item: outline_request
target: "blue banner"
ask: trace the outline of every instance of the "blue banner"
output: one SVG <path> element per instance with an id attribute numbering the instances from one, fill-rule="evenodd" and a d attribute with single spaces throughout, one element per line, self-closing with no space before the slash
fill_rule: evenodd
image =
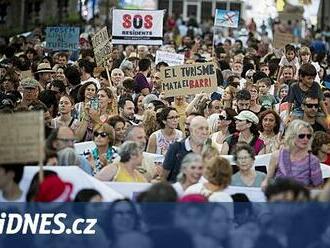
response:
<path id="1" fill-rule="evenodd" d="M 268 203 L 246 203 L 224 204 L 219 203 L 207 204 L 199 203 L 161 204 L 135 204 L 127 200 L 121 200 L 113 203 L 94 203 L 22 204 L 1 204 L 0 211 L 0 247 L 68 247 L 72 248 L 93 247 L 144 247 L 148 248 L 173 247 L 183 248 L 200 247 L 314 247 L 330 247 L 330 204 L 302 203 Z"/>

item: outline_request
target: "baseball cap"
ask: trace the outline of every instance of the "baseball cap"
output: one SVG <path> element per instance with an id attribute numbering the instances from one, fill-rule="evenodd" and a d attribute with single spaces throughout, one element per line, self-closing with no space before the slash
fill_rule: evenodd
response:
<path id="1" fill-rule="evenodd" d="M 32 78 L 25 78 L 27 79 L 23 79 L 21 82 L 20 86 L 24 88 L 38 88 L 39 84 L 40 83 L 36 80 Z"/>

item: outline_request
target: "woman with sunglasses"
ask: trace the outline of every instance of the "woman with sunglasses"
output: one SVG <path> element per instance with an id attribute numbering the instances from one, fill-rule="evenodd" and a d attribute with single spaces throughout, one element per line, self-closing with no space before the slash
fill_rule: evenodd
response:
<path id="1" fill-rule="evenodd" d="M 222 110 L 220 114 L 218 115 L 218 119 L 216 123 L 217 127 L 217 132 L 212 133 L 210 137 L 212 141 L 212 145 L 217 148 L 220 153 L 222 149 L 222 146 L 227 137 L 228 137 L 236 131 L 235 123 L 234 120 L 234 116 L 238 115 L 237 114 L 236 111 L 230 108 L 225 108 L 227 109 Z M 210 130 L 215 130 L 212 126 Z"/>
<path id="2" fill-rule="evenodd" d="M 179 116 L 175 108 L 169 107 L 164 107 L 157 115 L 157 120 L 161 128 L 155 132 L 150 136 L 147 148 L 147 152 L 165 155 L 170 145 L 171 144 L 183 138 L 183 133 L 177 129 L 179 122 Z"/>
<path id="3" fill-rule="evenodd" d="M 259 137 L 259 132 L 258 128 L 259 118 L 252 112 L 248 110 L 242 110 L 238 115 L 234 117 L 237 132 L 227 137 L 223 144 L 221 152 L 222 155 L 231 155 L 233 154 L 238 143 L 246 143 L 250 145 L 253 149 L 255 154 L 258 155 L 264 154 L 265 150 L 264 147 L 264 143 Z"/>
<path id="4" fill-rule="evenodd" d="M 90 157 L 89 155 L 88 160 L 93 170 L 94 175 L 98 172 L 104 167 L 112 162 L 112 160 L 116 154 L 116 153 L 115 149 L 111 146 L 113 146 L 114 138 L 114 131 L 112 127 L 108 124 L 106 123 L 105 123 L 97 125 L 93 130 L 94 140 L 96 147 L 91 152 Z"/>
<path id="5" fill-rule="evenodd" d="M 267 175 L 261 186 L 266 187 L 271 179 L 285 177 L 293 179 L 310 188 L 322 186 L 323 182 L 319 159 L 309 151 L 312 144 L 313 130 L 310 124 L 301 120 L 294 120 L 289 125 L 285 133 L 284 142 L 284 147 L 278 151 L 273 153 L 267 170 Z"/>

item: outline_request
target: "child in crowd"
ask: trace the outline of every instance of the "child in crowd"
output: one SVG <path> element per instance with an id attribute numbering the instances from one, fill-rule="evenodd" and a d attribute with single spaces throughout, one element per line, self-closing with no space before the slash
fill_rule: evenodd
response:
<path id="1" fill-rule="evenodd" d="M 265 78 L 263 78 L 257 81 L 257 83 L 259 90 L 259 102 L 261 105 L 262 106 L 267 109 L 272 108 L 277 102 L 274 96 L 269 93 L 269 91 L 271 87 L 271 79 L 267 77 Z"/>
<path id="2" fill-rule="evenodd" d="M 283 55 L 279 63 L 279 72 L 277 76 L 277 80 L 278 82 L 281 77 L 283 72 L 283 67 L 289 65 L 293 66 L 294 68 L 294 73 L 295 77 L 299 68 L 299 63 L 298 59 L 296 55 L 296 50 L 294 46 L 289 44 L 288 43 L 285 47 L 285 55 Z"/>

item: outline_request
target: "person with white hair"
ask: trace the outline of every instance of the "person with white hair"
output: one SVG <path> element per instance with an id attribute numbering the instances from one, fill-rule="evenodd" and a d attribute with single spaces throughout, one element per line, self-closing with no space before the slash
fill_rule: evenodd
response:
<path id="1" fill-rule="evenodd" d="M 120 157 L 120 161 L 116 163 L 111 164 L 104 167 L 96 174 L 96 178 L 102 181 L 127 182 L 147 182 L 146 178 L 136 169 L 142 164 L 143 156 L 143 150 L 141 149 L 141 145 L 136 142 L 130 141 L 125 141 L 120 147 L 118 151 Z"/>
<path id="2" fill-rule="evenodd" d="M 190 186 L 198 182 L 200 179 L 203 173 L 203 166 L 202 159 L 201 155 L 193 153 L 188 153 L 183 159 L 181 165 L 181 170 L 178 176 L 177 177 L 177 182 L 172 185 L 173 187 L 176 191 L 179 197 L 183 196 L 185 190 Z"/>
<path id="3" fill-rule="evenodd" d="M 111 81 L 115 87 L 121 86 L 124 79 L 124 72 L 120 69 L 116 68 L 111 71 Z"/>

